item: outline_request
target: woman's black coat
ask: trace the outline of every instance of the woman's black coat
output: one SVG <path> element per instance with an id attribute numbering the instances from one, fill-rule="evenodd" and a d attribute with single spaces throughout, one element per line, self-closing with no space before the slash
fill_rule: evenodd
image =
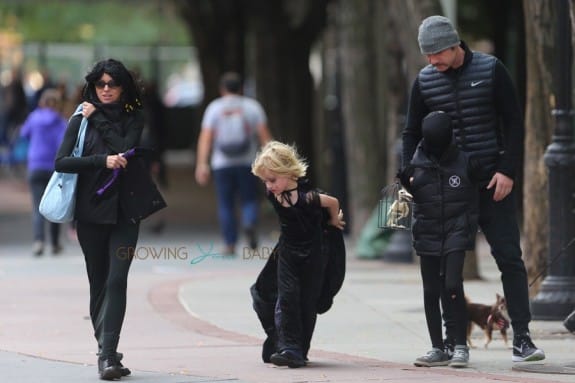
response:
<path id="1" fill-rule="evenodd" d="M 76 115 L 71 118 L 62 143 L 58 152 L 55 165 L 56 171 L 79 174 L 76 195 L 75 219 L 82 222 L 105 224 L 116 224 L 120 213 L 129 220 L 135 222 L 166 206 L 164 201 L 152 180 L 144 159 L 138 156 L 128 159 L 128 165 L 121 173 L 119 178 L 101 198 L 95 194 L 112 176 L 112 170 L 105 167 L 107 155 L 122 153 L 138 145 L 144 124 L 143 114 L 138 110 L 131 113 L 122 113 L 114 120 L 98 109 L 89 117 L 82 157 L 70 157 L 77 137 L 82 115 Z"/>

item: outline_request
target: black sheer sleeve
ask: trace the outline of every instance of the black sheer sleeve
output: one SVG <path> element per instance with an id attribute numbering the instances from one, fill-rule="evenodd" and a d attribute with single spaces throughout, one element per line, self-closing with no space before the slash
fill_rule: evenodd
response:
<path id="1" fill-rule="evenodd" d="M 314 190 L 310 190 L 310 191 L 305 192 L 304 196 L 305 198 L 305 204 L 310 207 L 314 208 L 317 207 L 321 207 L 321 204 L 318 191 Z"/>

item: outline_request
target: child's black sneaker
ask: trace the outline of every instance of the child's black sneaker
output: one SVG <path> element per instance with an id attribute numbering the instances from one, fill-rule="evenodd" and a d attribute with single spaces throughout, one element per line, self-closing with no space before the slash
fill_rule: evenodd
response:
<path id="1" fill-rule="evenodd" d="M 262 351 L 262 359 L 264 363 L 270 363 L 271 361 L 271 357 L 276 351 L 276 342 L 274 338 L 268 336 L 264 342 L 263 344 Z"/>
<path id="2" fill-rule="evenodd" d="M 284 350 L 284 351 L 277 353 L 272 354 L 270 358 L 271 362 L 272 363 L 277 366 L 286 366 L 290 368 L 297 368 L 305 366 L 306 364 L 305 360 L 297 353 L 289 350 Z"/>
<path id="3" fill-rule="evenodd" d="M 536 361 L 545 359 L 545 355 L 544 351 L 536 347 L 532 341 L 528 332 L 527 334 L 516 335 L 514 336 L 513 345 L 513 354 L 512 358 L 513 362 Z"/>

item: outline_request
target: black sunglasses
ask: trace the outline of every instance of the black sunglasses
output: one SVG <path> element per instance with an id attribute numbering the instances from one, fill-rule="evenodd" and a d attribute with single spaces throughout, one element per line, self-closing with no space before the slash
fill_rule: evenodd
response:
<path id="1" fill-rule="evenodd" d="M 114 89 L 120 86 L 119 84 L 118 84 L 113 80 L 106 82 L 102 80 L 99 80 L 94 83 L 95 87 L 99 89 L 104 89 L 107 85 L 109 89 Z"/>

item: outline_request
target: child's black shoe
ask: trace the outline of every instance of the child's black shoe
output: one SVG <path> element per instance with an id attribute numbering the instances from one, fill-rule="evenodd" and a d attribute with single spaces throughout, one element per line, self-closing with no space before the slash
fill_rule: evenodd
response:
<path id="1" fill-rule="evenodd" d="M 288 350 L 284 350 L 283 352 L 277 353 L 272 354 L 270 358 L 271 362 L 272 363 L 277 366 L 287 366 L 290 368 L 297 368 L 305 366 L 306 364 L 305 360 L 299 355 L 295 352 Z"/>
<path id="2" fill-rule="evenodd" d="M 275 339 L 271 338 L 272 337 L 267 337 L 263 344 L 262 351 L 262 359 L 264 363 L 270 363 L 271 361 L 271 357 L 276 351 L 276 344 Z"/>

